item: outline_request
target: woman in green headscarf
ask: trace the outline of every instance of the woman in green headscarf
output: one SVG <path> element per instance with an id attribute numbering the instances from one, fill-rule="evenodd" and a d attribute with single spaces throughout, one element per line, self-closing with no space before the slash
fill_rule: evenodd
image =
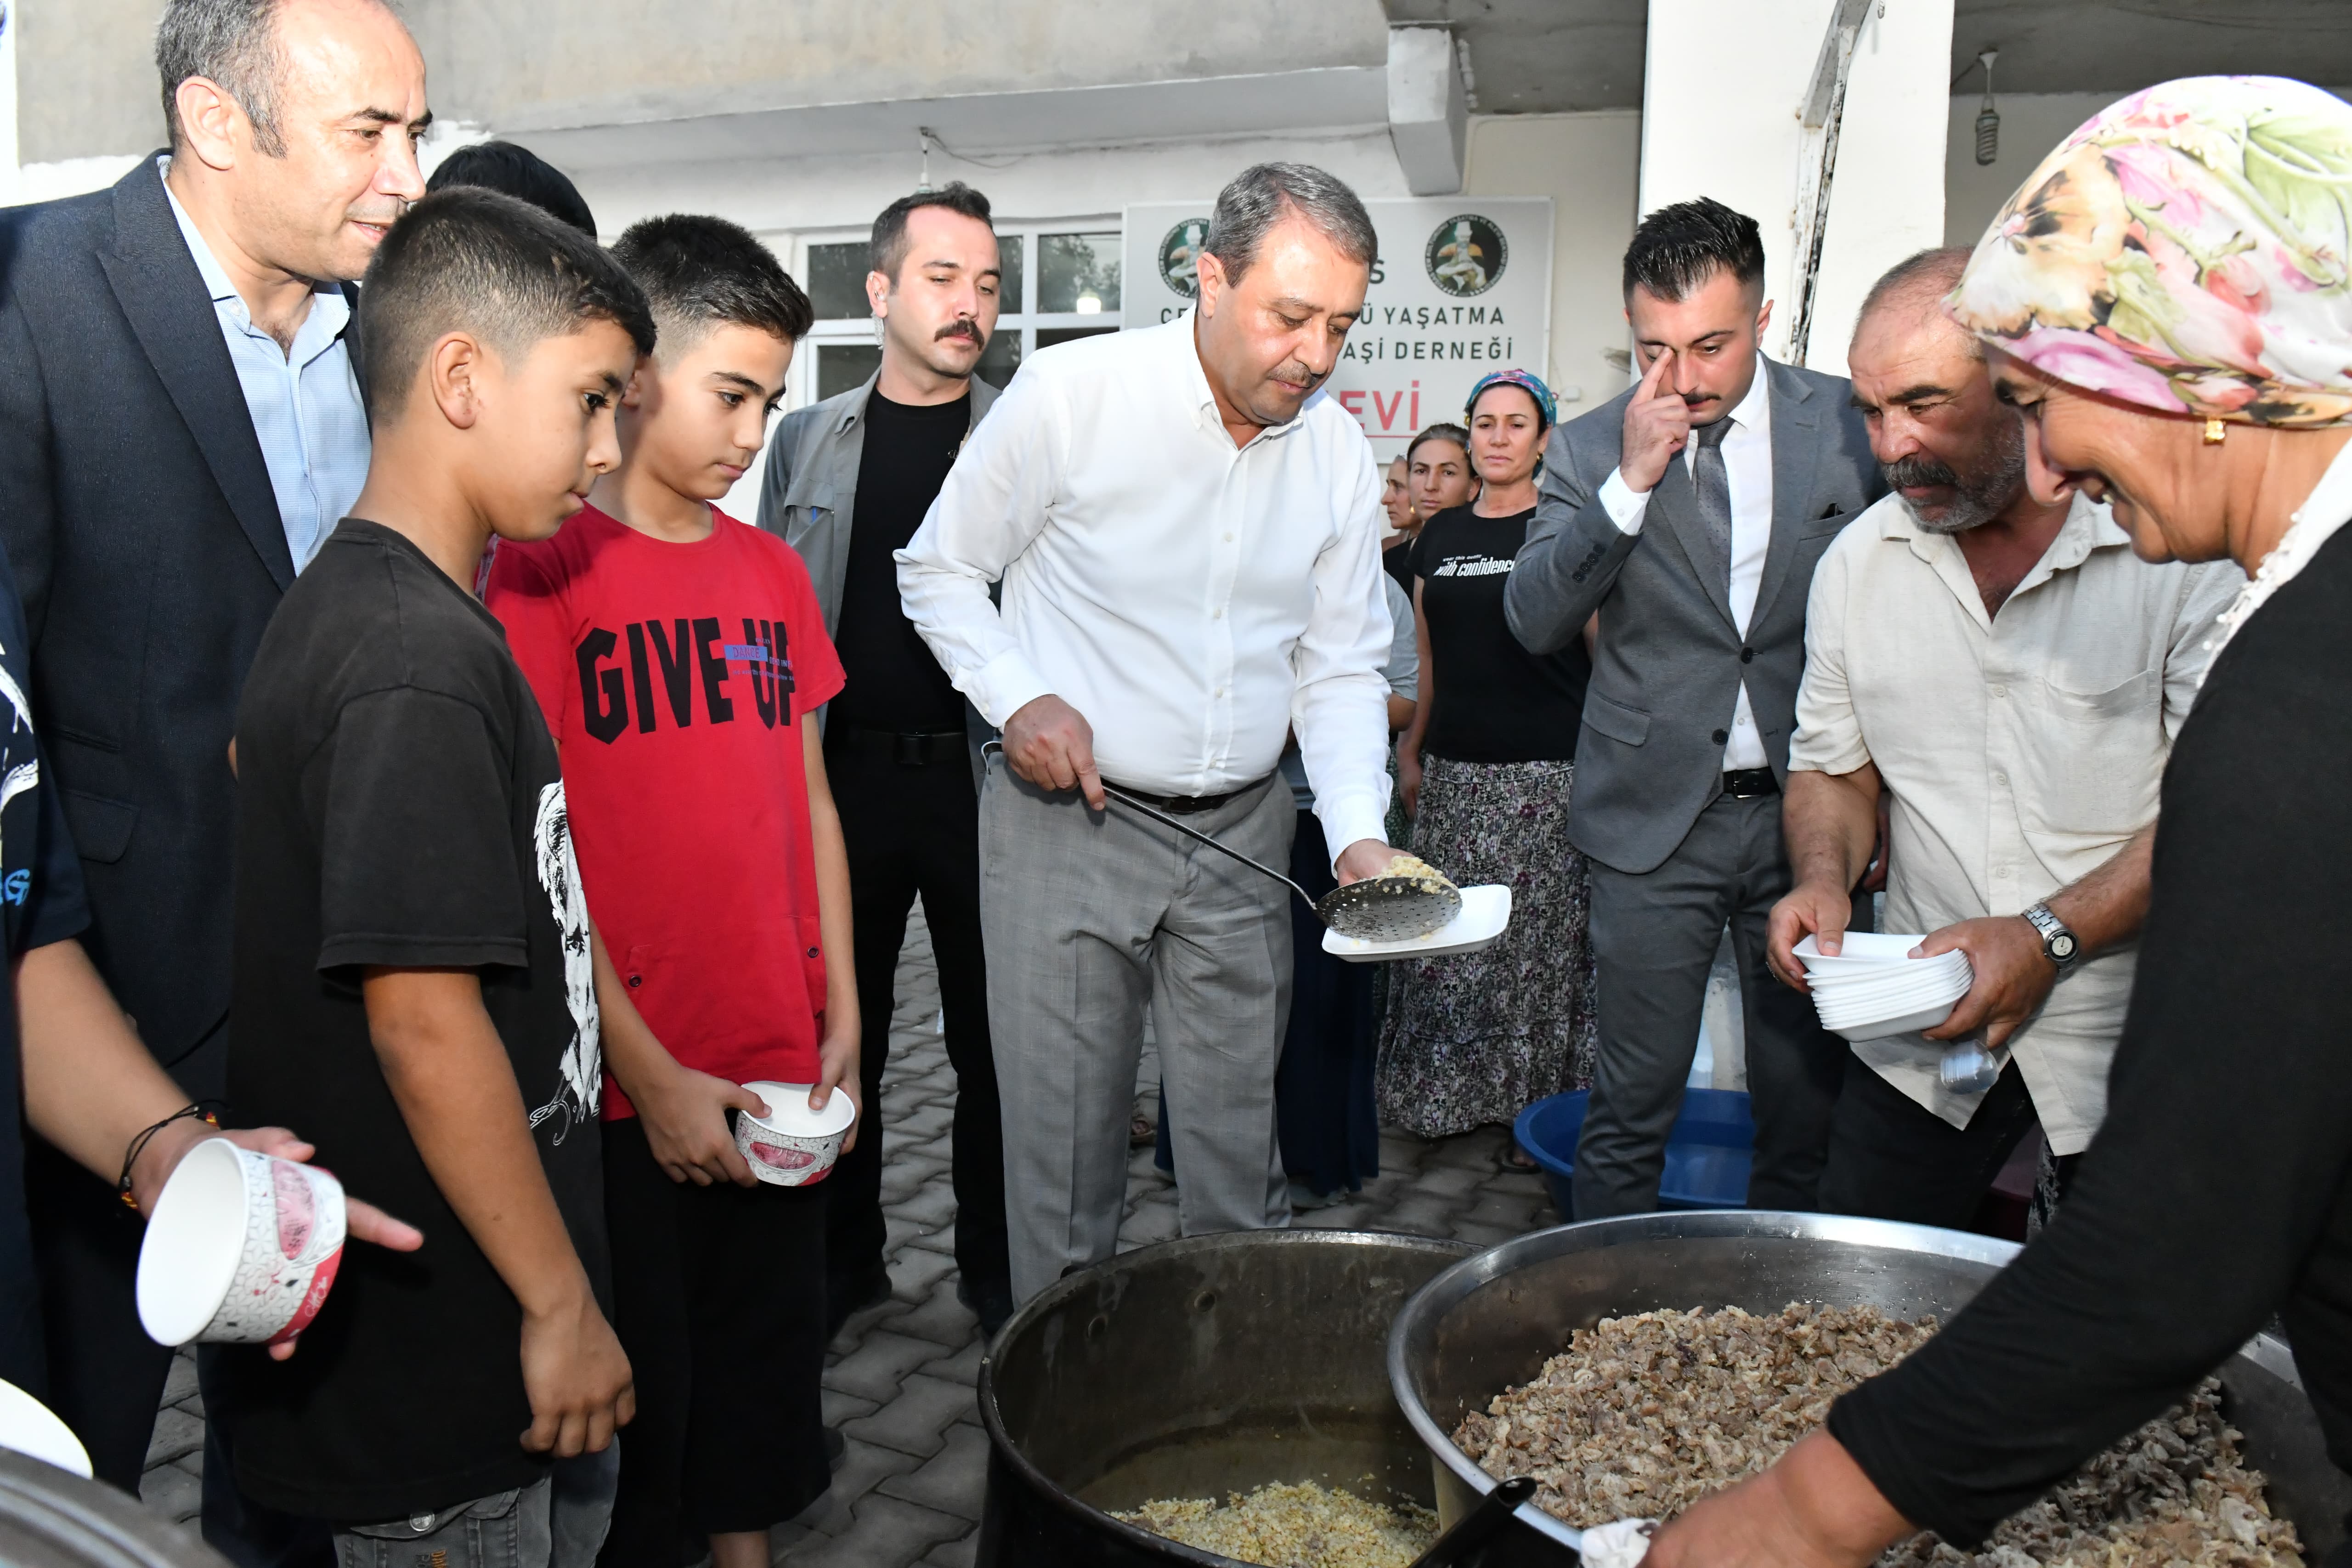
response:
<path id="1" fill-rule="evenodd" d="M 2077 488 L 2108 503 L 2145 559 L 2237 560 L 2252 580 L 2216 633 L 2221 648 L 2167 768 L 2137 979 L 2113 1069 L 2108 1116 L 2053 1223 L 1941 1333 L 1900 1366 L 1852 1393 L 1772 1469 L 1691 1510 L 1651 1543 L 1649 1564 L 1861 1564 L 1919 1528 L 1968 1549 L 2095 1454 L 2170 1405 L 2279 1312 L 2336 1464 L 2352 1469 L 2352 105 L 2288 79 L 2203 78 L 2168 83 L 2124 100 L 2074 132 L 2029 179 L 1980 242 L 1949 308 L 1988 344 L 2000 392 L 2022 410 L 2036 497 L 2052 500 Z M 2250 1517 L 2236 1545 L 2270 1545 L 2279 1527 Z"/>

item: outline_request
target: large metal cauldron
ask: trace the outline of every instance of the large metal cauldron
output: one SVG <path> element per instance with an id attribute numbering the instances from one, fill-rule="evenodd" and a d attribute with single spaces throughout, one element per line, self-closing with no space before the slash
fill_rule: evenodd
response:
<path id="1" fill-rule="evenodd" d="M 118 1490 L 20 1455 L 0 1449 L 0 1563 L 11 1568 L 229 1568 L 225 1560 Z"/>
<path id="2" fill-rule="evenodd" d="M 1111 1568 L 1163 1563 L 1228 1564 L 1234 1560 L 1180 1545 L 1108 1517 L 1151 1499 L 1215 1497 L 1272 1482 L 1318 1481 L 1359 1494 L 1432 1502 L 1427 1453 L 1393 1403 L 1384 1363 L 1389 1327 L 1405 1300 L 1443 1269 L 1475 1250 L 1465 1244 L 1395 1235 L 1279 1229 L 1190 1238 L 1138 1249 L 1060 1281 L 1023 1308 L 999 1334 L 980 1370 L 979 1405 L 992 1443 L 987 1494 L 976 1559 L 982 1568 Z"/>
<path id="3" fill-rule="evenodd" d="M 1463 1415 L 1510 1385 L 1526 1382 L 1580 1329 L 1604 1317 L 1663 1308 L 1776 1310 L 1791 1300 L 1875 1305 L 1895 1315 L 1949 1317 L 2020 1250 L 2012 1244 L 1954 1231 L 1841 1216 L 1750 1211 L 1649 1215 L 1564 1226 L 1519 1237 L 1451 1268 L 1414 1296 L 1396 1320 L 1389 1345 L 1389 1374 L 1399 1405 L 1434 1458 L 1440 1518 L 1448 1523 L 1496 1484 L 1449 1440 Z M 2330 1462 L 2285 1344 L 2260 1335 L 2220 1368 L 2229 1419 L 2244 1433 L 2247 1458 L 2269 1475 L 2271 1506 L 2294 1521 L 2314 1562 L 2342 1540 L 2352 1485 Z M 1517 1517 L 1556 1544 L 1553 1561 L 1569 1563 L 1579 1534 L 1528 1503 Z"/>

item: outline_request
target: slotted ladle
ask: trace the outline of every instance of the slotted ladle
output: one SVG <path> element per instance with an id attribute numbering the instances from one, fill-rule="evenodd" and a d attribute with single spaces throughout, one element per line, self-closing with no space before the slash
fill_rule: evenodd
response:
<path id="1" fill-rule="evenodd" d="M 1216 850 L 1291 889 L 1326 927 L 1360 941 L 1388 942 L 1414 940 L 1433 933 L 1455 918 L 1462 909 L 1461 893 L 1450 885 L 1434 889 L 1423 879 L 1408 877 L 1375 877 L 1339 886 L 1318 900 L 1293 879 L 1115 785 L 1103 783 L 1104 794 L 1126 807 Z M 990 741 L 982 750 L 1002 752 L 1002 742 Z"/>
<path id="2" fill-rule="evenodd" d="M 1289 887 L 1327 927 L 1352 938 L 1370 942 L 1409 941 L 1428 935 L 1452 921 L 1463 906 L 1459 890 L 1450 886 L 1433 888 L 1423 879 L 1408 877 L 1375 877 L 1339 886 L 1318 900 L 1310 896 L 1297 882 L 1171 815 L 1152 807 L 1119 787 L 1106 783 L 1101 784 L 1106 795 Z"/>

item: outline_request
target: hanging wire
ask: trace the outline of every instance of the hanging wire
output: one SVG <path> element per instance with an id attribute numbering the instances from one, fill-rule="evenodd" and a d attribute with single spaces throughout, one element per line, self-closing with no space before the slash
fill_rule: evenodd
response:
<path id="1" fill-rule="evenodd" d="M 1998 159 L 2000 119 L 1993 94 L 1992 74 L 1998 50 L 1985 50 L 1978 57 L 1985 70 L 1986 81 L 1985 96 L 1975 123 L 1975 161 L 1980 166 L 1991 166 Z"/>
<path id="2" fill-rule="evenodd" d="M 925 177 L 928 182 L 928 153 L 934 148 L 949 158 L 978 167 L 992 169 L 1003 169 L 1023 161 L 1022 155 L 1011 155 L 996 159 L 982 158 L 961 153 L 947 145 L 933 129 L 919 126 L 919 135 L 922 138 L 925 155 Z"/>

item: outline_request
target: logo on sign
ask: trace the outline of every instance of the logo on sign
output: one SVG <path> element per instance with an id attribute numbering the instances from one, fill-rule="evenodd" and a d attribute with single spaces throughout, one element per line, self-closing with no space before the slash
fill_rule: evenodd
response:
<path id="1" fill-rule="evenodd" d="M 1198 298 L 1197 263 L 1204 247 L 1210 222 L 1205 216 L 1183 219 L 1170 229 L 1160 241 L 1156 257 L 1160 276 L 1171 290 L 1188 299 Z"/>
<path id="2" fill-rule="evenodd" d="M 1507 244 L 1498 226 L 1477 215 L 1461 215 L 1444 221 L 1431 236 L 1424 255 L 1429 278 L 1439 289 L 1451 295 L 1467 298 L 1484 293 L 1501 279 L 1507 264 Z"/>

